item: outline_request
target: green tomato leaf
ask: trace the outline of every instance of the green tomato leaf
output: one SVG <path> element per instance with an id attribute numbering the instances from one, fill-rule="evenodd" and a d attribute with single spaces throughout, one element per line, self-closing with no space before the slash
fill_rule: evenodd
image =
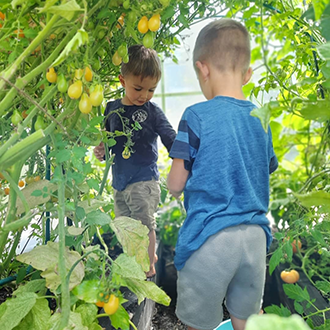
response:
<path id="1" fill-rule="evenodd" d="M 75 312 L 80 314 L 81 316 L 82 321 L 83 325 L 89 327 L 95 321 L 98 311 L 98 309 L 96 305 L 94 304 L 81 304 L 83 305 L 79 305 L 75 311 Z"/>
<path id="2" fill-rule="evenodd" d="M 16 298 L 11 298 L 7 299 L 4 303 L 0 305 L 0 323 L 2 329 L 10 330 L 17 326 L 26 315 L 28 314 L 35 304 L 38 296 L 35 293 L 29 292 L 19 294 Z"/>
<path id="3" fill-rule="evenodd" d="M 129 330 L 130 328 L 129 319 L 130 321 L 129 315 L 123 306 L 120 305 L 118 309 L 115 314 L 111 315 L 110 314 L 111 325 L 116 329 Z"/>
<path id="4" fill-rule="evenodd" d="M 75 295 L 80 299 L 83 300 L 88 303 L 96 303 L 98 300 L 98 293 L 103 291 L 99 280 L 87 280 L 89 281 L 84 281 L 73 289 L 72 292 Z"/>
<path id="5" fill-rule="evenodd" d="M 85 30 L 81 29 L 80 29 L 72 39 L 66 46 L 57 59 L 53 62 L 51 66 L 54 67 L 62 63 L 71 53 L 75 51 L 81 46 L 88 43 L 89 39 L 88 34 Z"/>
<path id="6" fill-rule="evenodd" d="M 46 286 L 51 290 L 55 291 L 61 282 L 58 270 L 59 245 L 57 243 L 49 241 L 47 245 L 37 246 L 32 250 L 26 253 L 24 253 L 16 257 L 17 260 L 24 263 L 29 264 L 33 267 L 39 270 L 42 270 L 41 276 L 46 279 Z M 81 282 L 85 274 L 84 270 L 84 266 L 82 262 L 79 262 L 77 266 L 74 269 L 70 277 L 70 282 L 69 286 L 71 290 L 72 289 Z M 80 258 L 80 254 L 75 251 L 71 251 L 67 248 L 66 248 L 64 256 L 61 257 L 65 259 L 66 268 L 68 272 L 74 263 L 76 263 Z"/>
<path id="7" fill-rule="evenodd" d="M 116 274 L 120 276 L 138 279 L 139 280 L 144 280 L 147 278 L 146 277 L 145 273 L 141 267 L 141 265 L 137 263 L 135 257 L 131 257 L 124 253 L 123 253 L 119 255 L 119 256 L 113 263 L 112 270 L 113 274 Z"/>
<path id="8" fill-rule="evenodd" d="M 283 256 L 282 250 L 281 249 L 277 249 L 272 255 L 269 262 L 269 271 L 270 275 L 272 274 L 275 269 L 280 263 L 281 260 Z"/>
<path id="9" fill-rule="evenodd" d="M 99 226 L 109 225 L 111 221 L 111 217 L 107 214 L 99 210 L 98 210 L 88 213 L 85 220 L 86 222 L 87 223 L 91 225 L 101 225 Z"/>
<path id="10" fill-rule="evenodd" d="M 289 317 L 281 317 L 277 315 L 267 314 L 262 315 L 252 315 L 247 321 L 245 330 L 289 330 L 293 329 L 298 330 L 311 330 L 301 317 L 295 314 Z"/>
<path id="11" fill-rule="evenodd" d="M 136 260 L 142 267 L 144 271 L 148 271 L 150 266 L 148 252 L 149 239 L 148 237 L 149 229 L 139 221 L 128 217 L 119 217 L 112 220 L 110 224 L 111 229 L 114 231 L 118 240 L 121 244 L 125 253 L 130 256 L 135 256 Z"/>
<path id="12" fill-rule="evenodd" d="M 75 0 L 69 0 L 69 1 L 57 6 L 44 7 L 44 8 L 39 9 L 39 12 L 45 12 L 54 14 L 59 15 L 63 17 L 69 21 L 71 21 L 77 12 L 81 12 L 84 11 L 77 3 Z"/>
<path id="13" fill-rule="evenodd" d="M 315 206 L 320 207 L 321 205 L 321 209 L 325 212 L 330 212 L 330 193 L 328 193 L 324 191 L 314 191 L 314 192 L 307 194 L 302 195 L 302 194 L 293 193 L 294 196 L 299 200 L 302 205 L 308 208 Z"/>
<path id="14" fill-rule="evenodd" d="M 270 103 L 269 103 L 264 106 L 259 108 L 256 108 L 250 112 L 250 115 L 256 117 L 260 119 L 261 123 L 263 128 L 266 133 L 268 132 L 268 126 L 270 121 L 271 115 L 271 110 Z"/>
<path id="15" fill-rule="evenodd" d="M 321 45 L 317 47 L 317 50 L 320 56 L 323 60 L 328 61 L 330 60 L 330 42 L 328 42 L 326 43 Z"/>
<path id="16" fill-rule="evenodd" d="M 306 288 L 306 286 L 304 290 L 297 284 L 283 284 L 283 287 L 284 291 L 288 297 L 295 300 L 299 302 L 308 301 L 310 300 L 310 297 L 308 292 Z"/>
<path id="17" fill-rule="evenodd" d="M 291 313 L 289 309 L 285 307 L 281 304 L 280 306 L 274 305 L 269 306 L 264 308 L 265 312 L 269 314 L 274 314 L 280 316 L 287 317 L 291 315 Z"/>
<path id="18" fill-rule="evenodd" d="M 45 287 L 46 281 L 43 279 L 39 279 L 35 280 L 29 281 L 24 285 L 20 285 L 17 290 L 16 290 L 12 293 L 16 296 L 21 293 L 27 292 L 31 292 L 35 293 L 45 289 Z"/>
<path id="19" fill-rule="evenodd" d="M 47 299 L 38 299 L 32 309 L 14 330 L 43 330 L 48 329 L 50 325 L 49 323 L 51 314 Z"/>
<path id="20" fill-rule="evenodd" d="M 69 324 L 66 328 L 66 329 L 83 330 L 88 330 L 88 327 L 83 325 L 81 315 L 80 313 L 70 312 Z M 55 313 L 51 316 L 50 320 L 51 328 L 50 326 L 49 330 L 55 330 L 60 329 L 61 317 L 61 313 Z"/>
<path id="21" fill-rule="evenodd" d="M 167 306 L 169 306 L 171 300 L 169 296 L 153 282 L 151 281 L 140 280 L 132 278 L 121 279 L 122 285 L 127 287 L 134 293 L 135 293 L 138 299 L 138 305 L 146 298 L 150 299 L 160 304 Z"/>
<path id="22" fill-rule="evenodd" d="M 320 122 L 324 122 L 330 120 L 330 110 L 329 112 L 330 105 L 330 101 L 326 100 L 320 100 L 314 103 L 309 102 L 304 104 L 303 108 L 300 111 L 301 115 L 306 119 L 310 120 L 314 120 Z"/>

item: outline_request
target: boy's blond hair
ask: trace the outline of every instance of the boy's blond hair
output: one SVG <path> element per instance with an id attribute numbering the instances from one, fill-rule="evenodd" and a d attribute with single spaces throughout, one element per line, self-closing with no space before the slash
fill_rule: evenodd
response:
<path id="1" fill-rule="evenodd" d="M 246 73 L 250 65 L 251 52 L 250 45 L 250 38 L 247 29 L 240 23 L 234 20 L 228 18 L 224 18 L 213 22 L 204 27 L 200 32 L 197 38 L 193 54 L 193 62 L 195 66 L 196 61 L 207 62 L 215 66 L 220 72 L 232 72 L 240 69 L 243 75 Z"/>
<path id="2" fill-rule="evenodd" d="M 134 45 L 129 47 L 128 51 L 129 59 L 128 63 L 123 63 L 121 67 L 121 73 L 123 77 L 130 75 L 139 76 L 141 77 L 141 81 L 147 77 L 155 78 L 160 81 L 161 75 L 161 63 L 159 58 L 155 50 L 147 48 L 142 45 Z"/>

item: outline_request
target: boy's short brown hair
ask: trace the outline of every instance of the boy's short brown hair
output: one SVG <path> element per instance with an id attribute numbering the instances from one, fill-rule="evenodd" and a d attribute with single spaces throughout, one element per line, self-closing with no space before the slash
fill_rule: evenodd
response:
<path id="1" fill-rule="evenodd" d="M 159 58 L 155 50 L 147 48 L 142 45 L 134 45 L 128 48 L 129 59 L 128 63 L 122 63 L 121 69 L 121 73 L 123 77 L 130 75 L 141 76 L 141 80 L 147 77 L 155 78 L 160 81 L 161 75 L 161 63 Z"/>
<path id="2" fill-rule="evenodd" d="M 193 54 L 193 62 L 195 66 L 196 61 L 205 61 L 210 63 L 216 67 L 220 72 L 241 70 L 243 75 L 246 73 L 250 65 L 251 54 L 249 33 L 245 27 L 240 23 L 234 20 L 228 18 L 224 18 L 210 23 L 201 30 L 197 38 Z"/>

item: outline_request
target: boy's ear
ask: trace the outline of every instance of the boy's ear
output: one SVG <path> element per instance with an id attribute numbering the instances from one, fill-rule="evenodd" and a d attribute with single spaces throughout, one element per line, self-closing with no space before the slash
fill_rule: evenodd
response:
<path id="1" fill-rule="evenodd" d="M 206 64 L 199 61 L 196 61 L 195 66 L 197 70 L 199 78 L 203 80 L 204 81 L 208 78 L 210 71 L 209 73 L 209 68 Z"/>
<path id="2" fill-rule="evenodd" d="M 246 73 L 244 77 L 243 78 L 243 85 L 247 84 L 251 78 L 253 73 L 253 71 L 251 67 L 250 66 Z"/>
<path id="3" fill-rule="evenodd" d="M 125 79 L 124 78 L 121 74 L 117 77 L 119 77 L 120 82 L 123 88 L 124 87 L 125 89 Z"/>

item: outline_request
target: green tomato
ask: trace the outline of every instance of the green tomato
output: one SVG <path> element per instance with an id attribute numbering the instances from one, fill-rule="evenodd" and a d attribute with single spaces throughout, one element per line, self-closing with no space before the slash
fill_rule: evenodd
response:
<path id="1" fill-rule="evenodd" d="M 69 86 L 67 81 L 64 75 L 62 74 L 60 74 L 57 80 L 57 86 L 58 90 L 62 93 L 65 93 L 67 90 Z"/>
<path id="2" fill-rule="evenodd" d="M 46 126 L 42 117 L 43 116 L 38 116 L 36 121 L 34 125 L 35 132 L 36 131 L 42 129 L 44 129 Z"/>
<path id="3" fill-rule="evenodd" d="M 128 63 L 129 61 L 129 56 L 127 53 L 122 59 L 123 63 Z"/>
<path id="4" fill-rule="evenodd" d="M 104 29 L 100 29 L 102 30 L 99 30 L 98 35 L 98 39 L 104 39 L 105 35 L 106 35 L 106 33 Z"/>
<path id="5" fill-rule="evenodd" d="M 130 11 L 128 15 L 128 21 L 135 23 L 137 20 L 137 15 L 134 11 Z"/>
<path id="6" fill-rule="evenodd" d="M 129 9 L 130 5 L 130 0 L 125 0 L 123 3 L 123 8 L 125 9 Z"/>
<path id="7" fill-rule="evenodd" d="M 101 67 L 101 64 L 98 58 L 95 57 L 93 60 L 92 64 L 91 64 L 94 71 L 98 71 Z"/>
<path id="8" fill-rule="evenodd" d="M 122 57 L 124 57 L 127 53 L 128 49 L 127 51 L 127 47 L 126 44 L 123 44 L 119 46 L 117 51 L 119 56 Z"/>
<path id="9" fill-rule="evenodd" d="M 163 7 L 167 7 L 170 3 L 170 0 L 159 0 Z"/>
<path id="10" fill-rule="evenodd" d="M 21 115 L 19 114 L 17 110 L 14 110 L 14 112 L 12 116 L 11 117 L 11 121 L 14 126 L 17 126 L 23 119 Z"/>
<path id="11" fill-rule="evenodd" d="M 147 32 L 143 38 L 143 45 L 147 48 L 152 48 L 153 44 L 154 44 L 154 40 L 152 32 L 148 32 L 148 34 Z"/>

